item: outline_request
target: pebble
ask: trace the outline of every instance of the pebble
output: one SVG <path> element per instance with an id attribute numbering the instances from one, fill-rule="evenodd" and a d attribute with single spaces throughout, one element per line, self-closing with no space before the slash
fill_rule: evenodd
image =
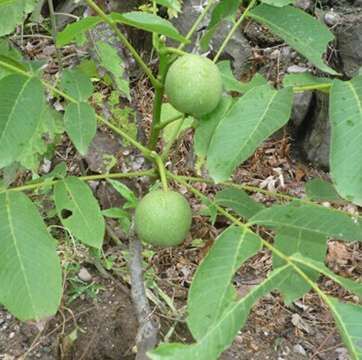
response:
<path id="1" fill-rule="evenodd" d="M 92 280 L 92 276 L 88 271 L 86 268 L 82 267 L 79 272 L 78 275 L 79 279 L 86 282 L 90 282 Z"/>
<path id="2" fill-rule="evenodd" d="M 295 7 L 299 8 L 303 10 L 307 10 L 311 8 L 312 4 L 312 1 L 310 0 L 296 0 L 295 3 Z"/>
<path id="3" fill-rule="evenodd" d="M 270 58 L 273 59 L 278 59 L 280 56 L 280 51 L 281 50 L 277 49 L 275 50 L 270 54 Z"/>
<path id="4" fill-rule="evenodd" d="M 339 15 L 332 10 L 325 13 L 324 17 L 324 21 L 327 25 L 332 26 L 336 25 L 340 22 L 340 18 Z"/>
<path id="5" fill-rule="evenodd" d="M 340 347 L 335 350 L 338 355 L 337 359 L 340 360 L 347 360 L 349 359 L 348 352 L 346 348 Z"/>
<path id="6" fill-rule="evenodd" d="M 47 174 L 49 173 L 51 169 L 52 163 L 49 159 L 44 158 L 43 162 L 40 168 L 40 170 L 43 174 Z"/>
<path id="7" fill-rule="evenodd" d="M 307 355 L 305 350 L 302 345 L 298 344 L 296 344 L 293 348 L 294 353 L 298 353 L 304 356 L 306 356 Z"/>
<path id="8" fill-rule="evenodd" d="M 287 68 L 287 72 L 290 73 L 303 73 L 308 71 L 308 68 L 297 65 L 292 65 Z"/>

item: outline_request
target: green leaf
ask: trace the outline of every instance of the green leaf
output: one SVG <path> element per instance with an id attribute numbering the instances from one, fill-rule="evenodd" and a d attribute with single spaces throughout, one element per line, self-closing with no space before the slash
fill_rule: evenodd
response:
<path id="1" fill-rule="evenodd" d="M 307 182 L 308 183 L 305 185 L 307 197 L 314 201 L 337 201 L 341 200 L 335 188 L 332 183 L 323 180 L 319 178 L 315 178 Z"/>
<path id="2" fill-rule="evenodd" d="M 56 252 L 56 243 L 49 234 L 34 204 L 22 192 L 7 192 L 0 195 L 0 302 L 13 314 L 20 320 L 40 319 L 55 314 L 60 303 L 62 291 L 62 286 L 60 262 Z"/>
<path id="3" fill-rule="evenodd" d="M 319 205 L 307 204 L 303 204 L 297 201 L 294 201 L 287 205 L 275 205 L 260 212 L 250 219 L 250 224 L 269 226 L 273 228 L 286 228 L 293 229 L 297 231 L 311 231 L 329 237 L 351 241 L 362 241 L 362 220 L 359 218 L 354 218 L 340 211 L 331 208 L 327 208 Z"/>
<path id="4" fill-rule="evenodd" d="M 233 91 L 238 92 L 243 94 L 255 87 L 268 84 L 267 80 L 260 74 L 257 72 L 250 82 L 242 82 L 236 79 L 233 74 L 231 68 L 231 64 L 229 60 L 225 60 L 218 63 L 217 65 L 221 73 L 222 80 L 224 85 L 224 89 L 227 91 Z"/>
<path id="5" fill-rule="evenodd" d="M 121 196 L 127 200 L 127 208 L 134 208 L 138 205 L 138 200 L 136 196 L 133 191 L 129 189 L 126 185 L 119 181 L 118 181 L 110 179 L 107 180 Z"/>
<path id="6" fill-rule="evenodd" d="M 179 0 L 156 0 L 156 3 L 160 5 L 171 9 L 177 12 L 180 12 L 181 10 L 181 6 L 179 2 Z"/>
<path id="7" fill-rule="evenodd" d="M 24 167 L 30 170 L 34 173 L 37 173 L 42 158 L 48 151 L 50 146 L 49 143 L 54 142 L 56 135 L 60 135 L 64 132 L 64 128 L 62 118 L 59 112 L 57 112 L 49 106 L 45 105 L 40 115 L 40 121 L 36 130 L 24 150 L 16 160 Z"/>
<path id="8" fill-rule="evenodd" d="M 300 253 L 307 257 L 317 261 L 323 261 L 327 251 L 327 237 L 324 235 L 309 231 L 297 231 L 292 228 L 281 228 L 274 239 L 274 247 L 287 256 L 289 256 L 295 253 Z M 290 276 L 281 285 L 279 289 L 286 303 L 290 304 L 297 299 L 300 298 L 312 288 L 296 271 L 291 271 Z M 319 272 L 305 266 L 300 266 L 300 268 L 314 283 L 319 277 Z M 285 261 L 274 253 L 273 254 L 273 269 L 286 265 Z"/>
<path id="9" fill-rule="evenodd" d="M 188 42 L 169 21 L 162 18 L 156 15 L 149 13 L 133 11 L 134 12 L 122 13 L 111 13 L 110 17 L 115 21 L 146 31 L 160 34 L 180 42 L 184 43 Z"/>
<path id="10" fill-rule="evenodd" d="M 362 76 L 359 76 L 350 81 L 344 81 L 335 80 L 330 93 L 330 116 L 332 133 L 331 136 L 331 153 L 330 157 L 331 175 L 337 191 L 341 197 L 358 205 L 362 205 L 362 164 L 361 160 L 362 154 L 362 144 L 361 140 L 362 132 Z"/>
<path id="11" fill-rule="evenodd" d="M 261 239 L 255 234 L 245 229 L 233 226 L 223 232 L 217 239 L 202 263 L 198 268 L 192 282 L 188 298 L 188 313 L 187 324 L 194 338 L 197 340 L 201 339 L 208 331 L 209 327 L 213 325 L 220 317 L 223 312 L 227 309 L 231 302 L 236 300 L 234 291 L 231 285 L 232 278 L 239 267 L 250 257 L 256 254 L 261 248 Z"/>
<path id="12" fill-rule="evenodd" d="M 261 0 L 262 3 L 277 7 L 282 7 L 287 5 L 295 3 L 294 2 L 294 0 Z"/>
<path id="13" fill-rule="evenodd" d="M 62 72 L 62 77 L 60 85 L 63 90 L 70 96 L 74 98 L 75 100 L 80 101 L 86 101 L 92 95 L 93 91 L 93 86 L 91 81 L 84 73 L 79 70 L 69 70 L 67 69 Z"/>
<path id="14" fill-rule="evenodd" d="M 129 218 L 129 216 L 128 212 L 120 208 L 108 208 L 110 209 L 102 210 L 102 215 L 106 217 L 119 219 L 128 218 Z"/>
<path id="15" fill-rule="evenodd" d="M 325 84 L 327 85 L 332 84 L 332 80 L 328 78 L 318 77 L 311 74 L 312 73 L 304 72 L 306 73 L 290 74 L 286 75 L 283 79 L 283 86 L 286 87 L 290 86 L 295 87 L 312 86 L 316 86 L 320 85 Z"/>
<path id="16" fill-rule="evenodd" d="M 277 91 L 272 89 L 268 86 L 259 86 L 249 91 L 236 102 L 217 126 L 210 143 L 207 156 L 207 163 L 209 172 L 212 178 L 217 182 L 227 180 L 237 166 L 251 156 L 257 148 L 266 139 L 285 124 L 289 119 L 291 111 L 293 94 L 292 89 L 288 88 Z"/>
<path id="17" fill-rule="evenodd" d="M 325 64 L 322 59 L 322 55 L 326 50 L 328 43 L 334 39 L 333 35 L 326 26 L 305 12 L 292 6 L 279 7 L 275 7 L 264 4 L 263 3 L 250 11 L 249 16 L 256 21 L 269 27 L 270 30 L 289 44 L 293 48 L 304 56 L 314 65 L 324 72 L 335 75 L 338 73 Z"/>
<path id="18" fill-rule="evenodd" d="M 96 133 L 96 129 L 97 125 L 96 116 L 94 109 L 86 102 L 81 102 L 79 103 L 71 103 L 66 106 L 64 116 L 65 128 L 70 138 L 81 155 L 85 155 L 87 152 L 90 144 L 94 137 Z"/>
<path id="19" fill-rule="evenodd" d="M 223 190 L 218 192 L 217 191 L 215 198 L 215 202 L 220 205 L 231 209 L 240 216 L 246 219 L 248 219 L 253 216 L 264 208 L 262 204 L 257 202 L 250 197 L 245 191 L 241 189 L 231 188 L 227 188 Z"/>
<path id="20" fill-rule="evenodd" d="M 339 331 L 344 343 L 347 347 L 353 360 L 362 360 L 362 306 L 354 304 L 348 303 L 343 303 L 336 299 L 328 296 L 328 305 L 332 313 Z"/>
<path id="21" fill-rule="evenodd" d="M 39 114 L 41 113 L 44 105 L 44 98 L 42 84 L 38 78 L 30 78 L 19 75 L 9 75 L 0 80 L 0 168 L 11 164 L 24 150 L 36 130 L 40 120 Z"/>
<path id="22" fill-rule="evenodd" d="M 162 344 L 156 349 L 147 354 L 153 360 L 183 360 L 187 359 L 208 360 L 216 360 L 225 349 L 229 347 L 240 329 L 245 323 L 252 307 L 256 301 L 274 289 L 279 287 L 289 273 L 289 267 L 282 267 L 272 272 L 267 279 L 252 289 L 247 295 L 240 299 L 231 303 L 228 308 L 224 311 L 215 323 L 207 329 L 207 331 L 196 343 L 188 345 L 180 344 Z"/>
<path id="23" fill-rule="evenodd" d="M 100 17 L 96 16 L 90 16 L 82 19 L 76 22 L 67 25 L 65 29 L 57 34 L 56 45 L 58 47 L 62 47 L 68 44 L 77 39 L 80 35 L 84 35 L 84 33 L 94 27 L 102 21 Z"/>
<path id="24" fill-rule="evenodd" d="M 116 49 L 110 45 L 102 41 L 98 41 L 96 44 L 97 53 L 100 58 L 102 68 L 103 67 L 111 74 L 117 87 L 122 93 L 126 98 L 130 100 L 130 94 L 129 83 L 124 77 L 125 65 L 122 59 L 118 54 Z"/>
<path id="25" fill-rule="evenodd" d="M 165 147 L 170 141 L 174 140 L 174 136 L 176 136 L 176 140 L 185 130 L 190 129 L 193 124 L 194 120 L 192 117 L 188 117 L 185 119 L 180 118 L 180 119 L 172 122 L 163 129 L 162 133 L 162 137 L 165 142 Z M 170 119 L 175 118 L 183 115 L 172 106 L 172 105 L 168 103 L 163 103 L 161 111 L 161 124 L 166 122 Z"/>
<path id="26" fill-rule="evenodd" d="M 220 101 L 216 109 L 212 112 L 203 117 L 198 123 L 198 126 L 196 127 L 194 143 L 195 151 L 197 155 L 205 158 L 206 157 L 210 142 L 214 132 L 221 119 L 223 119 L 225 115 L 230 108 L 232 104 L 232 98 L 229 96 L 223 96 Z"/>
<path id="27" fill-rule="evenodd" d="M 15 61 L 15 63 L 22 62 L 23 59 L 21 54 L 18 50 L 11 46 L 10 42 L 5 39 L 0 39 L 0 60 L 4 61 L 8 63 L 10 59 L 10 61 Z M 0 79 L 13 73 L 10 70 L 3 68 L 0 67 Z"/>
<path id="28" fill-rule="evenodd" d="M 102 245 L 105 231 L 105 223 L 98 203 L 88 185 L 75 177 L 70 177 L 55 184 L 54 194 L 55 202 L 58 215 L 63 225 L 67 229 L 84 244 L 100 249 Z"/>
<path id="29" fill-rule="evenodd" d="M 290 259 L 291 261 L 296 262 L 312 269 L 322 274 L 331 279 L 338 284 L 348 290 L 352 293 L 355 294 L 362 299 L 362 284 L 343 277 L 337 275 L 325 266 L 324 262 L 312 260 L 311 258 L 303 256 L 302 254 L 296 253 L 291 256 Z"/>
<path id="30" fill-rule="evenodd" d="M 15 27 L 20 24 L 23 20 L 26 14 L 30 13 L 36 5 L 37 0 L 26 0 L 28 1 L 20 0 L 0 0 L 0 36 L 6 35 L 14 31 Z"/>
<path id="31" fill-rule="evenodd" d="M 208 25 L 207 31 L 205 33 L 200 42 L 203 50 L 206 50 L 208 46 L 210 41 L 218 28 L 222 20 L 226 19 L 230 17 L 235 17 L 236 14 L 242 0 L 222 0 L 218 3 L 217 3 L 212 12 L 211 19 Z"/>

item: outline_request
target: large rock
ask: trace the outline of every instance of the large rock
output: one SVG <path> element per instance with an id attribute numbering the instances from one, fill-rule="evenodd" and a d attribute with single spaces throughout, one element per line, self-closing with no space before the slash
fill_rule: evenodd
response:
<path id="1" fill-rule="evenodd" d="M 344 21 L 343 25 L 338 28 L 337 33 L 337 47 L 341 63 L 343 73 L 349 77 L 354 77 L 362 66 L 362 10 L 360 14 L 351 14 L 344 17 Z"/>
<path id="2" fill-rule="evenodd" d="M 315 96 L 314 112 L 308 115 L 304 122 L 303 126 L 305 126 L 305 136 L 302 145 L 302 152 L 307 161 L 311 162 L 314 165 L 327 171 L 329 167 L 330 130 L 330 125 L 328 113 L 329 107 L 329 99 L 328 95 L 321 93 L 317 93 Z"/>
<path id="3" fill-rule="evenodd" d="M 329 168 L 330 130 L 329 114 L 329 100 L 328 95 L 321 93 L 316 93 L 311 107 L 307 110 L 308 98 L 303 96 L 295 99 L 295 104 L 293 114 L 293 120 L 297 130 L 294 134 L 296 141 L 306 160 L 316 166 L 326 170 L 330 169 Z M 350 2 L 338 2 L 335 12 L 340 16 L 340 22 L 334 29 L 337 41 L 337 51 L 339 59 L 339 71 L 349 78 L 356 76 L 362 67 L 362 9 L 359 1 L 355 1 L 352 7 Z"/>
<path id="4" fill-rule="evenodd" d="M 227 59 L 231 60 L 235 75 L 239 77 L 246 68 L 246 66 L 252 54 L 251 47 L 243 34 L 241 29 L 239 28 L 227 45 L 220 59 Z M 200 6 L 200 0 L 184 0 L 183 3 L 182 13 L 178 17 L 171 20 L 177 29 L 183 34 L 187 34 L 202 10 Z M 228 21 L 224 21 L 219 27 L 214 36 L 210 44 L 210 51 L 215 54 L 218 51 L 232 26 L 232 23 Z M 205 29 L 210 20 L 210 13 L 199 26 L 193 37 L 190 45 L 186 47 L 186 50 L 190 52 L 200 52 L 199 40 L 202 38 Z"/>

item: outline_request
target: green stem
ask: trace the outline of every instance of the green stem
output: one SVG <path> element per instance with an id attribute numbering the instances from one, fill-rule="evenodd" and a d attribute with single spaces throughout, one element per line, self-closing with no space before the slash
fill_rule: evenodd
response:
<path id="1" fill-rule="evenodd" d="M 128 40 L 122 33 L 119 29 L 116 22 L 111 19 L 100 7 L 91 0 L 85 0 L 89 7 L 93 9 L 113 30 L 119 39 L 130 52 L 136 61 L 148 77 L 150 80 L 154 88 L 161 88 L 162 84 L 156 79 L 151 70 L 146 64 L 136 50 Z"/>
<path id="2" fill-rule="evenodd" d="M 125 132 L 117 127 L 107 120 L 98 114 L 96 119 L 110 128 L 130 143 L 140 151 L 145 157 L 153 159 L 152 151 L 141 144 L 135 140 Z M 76 99 L 72 97 L 43 80 L 42 83 L 48 90 L 57 94 L 62 97 L 68 101 L 76 104 L 79 103 Z M 14 66 L 6 63 L 0 60 L 0 66 L 1 66 L 17 73 L 23 75 L 27 77 L 32 77 L 33 75 Z"/>
<path id="3" fill-rule="evenodd" d="M 167 158 L 174 142 L 176 139 L 183 124 L 185 119 L 185 117 L 183 114 L 182 119 L 171 135 L 171 137 L 162 153 L 161 157 L 164 162 Z"/>
<path id="4" fill-rule="evenodd" d="M 230 181 L 216 183 L 212 180 L 198 177 L 194 177 L 177 175 L 172 175 L 180 180 L 204 183 L 212 185 L 221 185 L 234 188 L 248 191 L 252 192 L 261 193 L 274 198 L 278 198 L 282 200 L 288 201 L 292 201 L 296 200 L 307 205 L 312 205 L 324 208 L 324 206 L 310 200 L 297 198 L 287 194 L 276 192 L 266 190 L 255 186 L 240 184 L 236 184 Z M 330 210 L 345 214 L 351 217 L 351 213 L 338 208 L 331 208 Z"/>
<path id="5" fill-rule="evenodd" d="M 155 176 L 155 173 L 153 169 L 149 170 L 143 171 L 124 173 L 116 173 L 106 174 L 94 175 L 79 177 L 77 178 L 83 181 L 92 181 L 108 179 L 127 178 L 147 176 Z M 33 190 L 39 188 L 48 186 L 52 186 L 61 181 L 62 180 L 58 180 L 46 181 L 47 180 L 37 183 L 27 184 L 17 187 L 6 189 L 0 190 L 0 193 L 11 192 L 16 191 L 22 191 Z"/>
<path id="6" fill-rule="evenodd" d="M 164 53 L 175 54 L 179 56 L 183 56 L 188 54 L 188 53 L 180 49 L 169 47 L 165 47 L 163 50 Z"/>
<path id="7" fill-rule="evenodd" d="M 200 24 L 207 14 L 209 10 L 216 2 L 216 0 L 209 0 L 207 5 L 203 10 L 199 16 L 196 20 L 191 28 L 187 34 L 185 38 L 188 40 L 190 40 L 192 36 L 199 26 Z M 181 50 L 183 49 L 186 44 L 184 43 L 183 43 L 179 45 L 178 49 Z"/>
<path id="8" fill-rule="evenodd" d="M 243 13 L 238 20 L 234 25 L 227 36 L 222 44 L 213 60 L 214 63 L 216 63 L 223 52 L 228 43 L 231 39 L 235 32 L 240 26 L 243 21 L 246 17 L 251 9 L 255 4 L 257 0 L 252 0 L 244 11 Z"/>
<path id="9" fill-rule="evenodd" d="M 153 105 L 153 115 L 151 127 L 151 132 L 148 144 L 148 149 L 154 150 L 156 147 L 159 135 L 161 130 L 160 126 L 161 120 L 161 116 L 162 102 L 164 94 L 164 86 L 163 86 L 168 68 L 168 59 L 166 54 L 161 51 L 159 58 L 159 73 L 158 78 L 163 87 L 155 88 L 155 95 Z"/>
<path id="10" fill-rule="evenodd" d="M 298 93 L 311 90 L 329 91 L 332 85 L 332 83 L 326 83 L 322 84 L 317 84 L 301 86 L 297 86 L 293 87 L 293 91 L 294 93 Z"/>
<path id="11" fill-rule="evenodd" d="M 170 124 L 180 119 L 185 115 L 182 114 L 180 115 L 178 115 L 171 118 L 163 122 L 158 124 L 157 128 L 162 129 L 164 128 Z"/>
<path id="12" fill-rule="evenodd" d="M 168 191 L 168 184 L 167 180 L 166 171 L 164 164 L 160 156 L 155 152 L 154 153 L 154 160 L 158 168 L 158 170 L 160 177 L 162 185 L 164 191 Z"/>
<path id="13" fill-rule="evenodd" d="M 54 45 L 56 42 L 57 32 L 56 19 L 55 15 L 54 10 L 53 0 L 48 0 L 48 4 L 50 17 L 51 23 L 51 34 L 53 39 Z M 59 48 L 57 46 L 56 51 L 59 69 L 62 70 L 62 56 Z"/>
<path id="14" fill-rule="evenodd" d="M 267 241 L 259 236 L 260 239 L 265 247 L 269 249 L 274 254 L 282 259 L 292 267 L 294 271 L 298 273 L 316 292 L 326 303 L 326 304 L 330 305 L 330 302 L 326 294 L 319 288 L 317 284 L 313 281 L 294 263 L 290 257 L 284 254 Z M 232 223 L 253 234 L 255 234 L 249 227 L 249 225 L 243 223 L 238 219 L 217 204 L 213 203 L 217 211 L 231 221 Z M 179 177 L 167 171 L 167 175 L 187 188 L 198 197 L 207 201 L 210 201 L 205 195 L 183 180 Z"/>

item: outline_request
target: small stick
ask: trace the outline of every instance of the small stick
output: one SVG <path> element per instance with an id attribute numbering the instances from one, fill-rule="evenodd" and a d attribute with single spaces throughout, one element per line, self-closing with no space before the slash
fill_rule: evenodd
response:
<path id="1" fill-rule="evenodd" d="M 133 302 L 136 309 L 136 313 L 139 325 L 136 340 L 137 353 L 136 360 L 144 360 L 149 359 L 146 354 L 147 351 L 152 349 L 156 346 L 158 339 L 158 327 L 152 318 L 152 313 L 146 294 L 144 283 L 142 264 L 142 246 L 140 240 L 135 236 L 134 229 L 134 220 L 132 223 L 129 239 L 130 255 L 129 267 L 131 276 L 131 294 Z"/>

